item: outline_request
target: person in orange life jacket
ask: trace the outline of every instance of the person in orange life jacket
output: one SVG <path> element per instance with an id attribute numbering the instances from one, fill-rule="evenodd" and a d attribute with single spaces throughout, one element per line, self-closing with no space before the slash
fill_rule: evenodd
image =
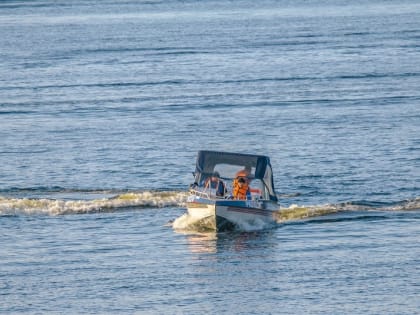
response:
<path id="1" fill-rule="evenodd" d="M 211 177 L 207 178 L 205 185 L 205 189 L 209 188 L 217 190 L 216 191 L 216 196 L 223 197 L 227 191 L 226 187 L 224 183 L 220 178 L 220 176 L 218 172 L 215 172 Z"/>
<path id="2" fill-rule="evenodd" d="M 243 177 L 238 177 L 234 179 L 233 184 L 232 192 L 234 200 L 235 199 L 243 200 L 247 200 L 251 199 L 251 194 L 249 186 L 249 180 Z"/>

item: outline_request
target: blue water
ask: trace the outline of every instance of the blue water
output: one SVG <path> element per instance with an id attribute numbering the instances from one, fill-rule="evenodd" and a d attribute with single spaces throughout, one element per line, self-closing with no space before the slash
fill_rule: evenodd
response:
<path id="1" fill-rule="evenodd" d="M 416 1 L 275 1 L 76 1 L 62 2 L 46 1 L 1 1 L 0 6 L 0 264 L 0 314 L 41 313 L 141 313 L 322 314 L 416 314 L 420 308 L 420 89 L 420 3 Z M 194 169 L 196 152 L 202 149 L 263 154 L 270 156 L 274 171 L 274 180 L 284 214 L 275 228 L 268 230 L 237 231 L 219 234 L 175 231 L 170 223 L 185 212 L 185 196 Z"/>

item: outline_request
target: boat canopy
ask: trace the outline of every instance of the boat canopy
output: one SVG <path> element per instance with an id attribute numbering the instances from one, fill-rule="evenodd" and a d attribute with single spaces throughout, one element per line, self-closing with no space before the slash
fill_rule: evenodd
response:
<path id="1" fill-rule="evenodd" d="M 221 179 L 230 180 L 238 176 L 238 174 L 244 175 L 251 180 L 258 179 L 262 182 L 265 194 L 264 195 L 269 199 L 277 202 L 277 198 L 274 187 L 272 167 L 271 166 L 269 157 L 261 155 L 256 155 L 237 153 L 210 151 L 202 151 L 204 150 L 198 152 L 196 164 L 196 169 L 194 174 L 196 183 L 201 183 L 208 177 L 217 174 Z"/>

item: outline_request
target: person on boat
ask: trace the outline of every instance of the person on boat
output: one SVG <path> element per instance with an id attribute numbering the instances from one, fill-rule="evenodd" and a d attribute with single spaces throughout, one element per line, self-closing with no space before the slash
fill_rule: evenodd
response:
<path id="1" fill-rule="evenodd" d="M 214 172 L 212 176 L 208 178 L 207 179 L 204 186 L 206 190 L 207 189 L 214 189 L 216 193 L 216 196 L 220 197 L 224 197 L 227 191 L 226 186 L 222 180 L 221 181 L 220 176 L 218 172 Z"/>
<path id="2" fill-rule="evenodd" d="M 241 170 L 236 173 L 235 178 L 238 178 L 243 177 L 249 184 L 249 180 L 250 170 L 249 172 L 248 168 L 244 168 L 246 169 Z"/>
<path id="3" fill-rule="evenodd" d="M 245 173 L 238 172 L 237 177 L 234 179 L 232 187 L 232 194 L 234 199 L 244 200 L 248 200 L 251 199 L 251 193 L 249 185 L 249 179 L 246 177 L 240 175 L 245 175 Z"/>

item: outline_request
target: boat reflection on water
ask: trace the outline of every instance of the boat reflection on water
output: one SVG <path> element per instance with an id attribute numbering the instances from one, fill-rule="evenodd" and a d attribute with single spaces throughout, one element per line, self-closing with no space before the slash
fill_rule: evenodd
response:
<path id="1" fill-rule="evenodd" d="M 216 253 L 217 251 L 217 234 L 214 232 L 210 232 L 208 233 L 198 233 L 192 234 L 185 233 L 188 246 L 189 250 L 193 253 Z"/>
<path id="2" fill-rule="evenodd" d="M 177 231 L 179 233 L 185 235 L 188 247 L 191 253 L 202 254 L 212 254 L 228 252 L 232 252 L 236 253 L 247 252 L 251 250 L 258 249 L 263 246 L 265 249 L 275 247 L 276 241 L 270 237 L 273 235 L 273 231 L 268 230 L 264 231 L 242 232 L 230 232 L 222 233 L 213 231 L 209 232 Z"/>

